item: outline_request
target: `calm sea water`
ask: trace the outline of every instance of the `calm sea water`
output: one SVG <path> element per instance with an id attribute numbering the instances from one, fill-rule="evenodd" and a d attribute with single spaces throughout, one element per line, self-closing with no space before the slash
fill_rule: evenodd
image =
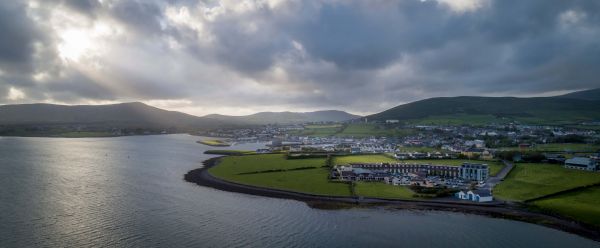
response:
<path id="1" fill-rule="evenodd" d="M 183 135 L 68 139 L 60 138 L 22 138 L 0 137 L 0 247 L 94 247 L 105 246 L 128 247 L 396 247 L 599 247 L 598 243 L 570 234 L 531 224 L 457 213 L 376 209 L 322 210 L 312 209 L 302 202 L 253 196 L 220 191 L 185 182 L 182 178 L 187 171 L 202 166 L 201 162 L 211 156 L 202 153 L 210 147 L 194 143 L 199 137 Z M 262 144 L 243 144 L 229 149 L 255 149 Z"/>

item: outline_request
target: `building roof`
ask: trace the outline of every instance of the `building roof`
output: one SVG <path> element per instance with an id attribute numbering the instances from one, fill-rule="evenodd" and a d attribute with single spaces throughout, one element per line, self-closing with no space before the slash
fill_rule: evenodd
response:
<path id="1" fill-rule="evenodd" d="M 461 167 L 466 168 L 480 169 L 484 169 L 488 168 L 488 165 L 486 164 L 480 164 L 466 163 L 466 162 L 462 164 Z"/>
<path id="2" fill-rule="evenodd" d="M 356 174 L 373 174 L 373 172 L 371 170 L 359 168 L 353 168 L 353 172 Z"/>
<path id="3" fill-rule="evenodd" d="M 593 163 L 593 162 L 590 158 L 582 157 L 573 157 L 575 158 L 568 159 L 564 162 L 567 164 L 571 164 L 578 165 L 587 166 Z"/>
<path id="4" fill-rule="evenodd" d="M 473 190 L 472 192 L 475 194 L 480 196 L 481 197 L 485 197 L 492 196 L 491 192 L 488 190 Z"/>

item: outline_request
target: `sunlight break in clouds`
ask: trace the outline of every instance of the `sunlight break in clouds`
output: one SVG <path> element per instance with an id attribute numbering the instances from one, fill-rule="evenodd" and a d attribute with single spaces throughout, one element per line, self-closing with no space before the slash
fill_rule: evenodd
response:
<path id="1" fill-rule="evenodd" d="M 78 1 L 58 0 L 32 1 L 0 1 L 0 28 L 7 39 L 0 41 L 0 103 L 47 102 L 74 104 L 134 101 L 153 103 L 165 108 L 201 115 L 219 111 L 223 114 L 239 114 L 257 111 L 339 109 L 362 114 L 375 112 L 404 103 L 431 97 L 466 95 L 491 95 L 534 96 L 599 87 L 600 71 L 591 69 L 600 66 L 599 1 L 521 0 L 441 0 L 319 1 L 247 0 L 243 1 L 97 0 Z"/>

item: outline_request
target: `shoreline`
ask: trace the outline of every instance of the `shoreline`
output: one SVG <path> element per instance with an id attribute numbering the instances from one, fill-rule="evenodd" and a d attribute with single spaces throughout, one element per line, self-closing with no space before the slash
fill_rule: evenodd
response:
<path id="1" fill-rule="evenodd" d="M 333 196 L 317 195 L 277 189 L 246 185 L 227 181 L 212 176 L 207 170 L 216 165 L 221 157 L 215 157 L 202 162 L 204 167 L 189 171 L 184 176 L 184 180 L 191 183 L 224 191 L 275 198 L 295 200 L 305 202 L 310 208 L 327 209 L 342 209 L 360 207 L 384 207 L 392 209 L 433 210 L 465 213 L 519 221 L 540 225 L 570 233 L 600 242 L 600 230 L 589 225 L 572 220 L 565 217 L 531 211 L 519 204 L 495 203 L 487 204 L 463 202 L 406 200 L 394 199 L 372 198 L 367 197 L 361 198 L 342 196 Z"/>

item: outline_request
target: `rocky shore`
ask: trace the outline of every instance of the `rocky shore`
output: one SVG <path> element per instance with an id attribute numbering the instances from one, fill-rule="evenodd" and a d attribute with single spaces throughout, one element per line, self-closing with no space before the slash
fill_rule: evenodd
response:
<path id="1" fill-rule="evenodd" d="M 245 185 L 222 180 L 212 176 L 207 170 L 218 164 L 219 157 L 203 161 L 204 167 L 192 170 L 184 175 L 184 180 L 192 183 L 225 191 L 241 193 L 261 196 L 296 200 L 305 202 L 312 207 L 326 209 L 335 209 L 355 207 L 382 207 L 392 209 L 431 210 L 460 212 L 521 221 L 537 224 L 557 229 L 585 237 L 600 242 L 600 230 L 591 226 L 560 216 L 548 214 L 530 210 L 525 205 L 503 203 L 485 204 L 465 202 L 439 201 L 430 200 L 426 201 L 371 198 L 315 195 L 311 194 L 275 189 Z"/>

